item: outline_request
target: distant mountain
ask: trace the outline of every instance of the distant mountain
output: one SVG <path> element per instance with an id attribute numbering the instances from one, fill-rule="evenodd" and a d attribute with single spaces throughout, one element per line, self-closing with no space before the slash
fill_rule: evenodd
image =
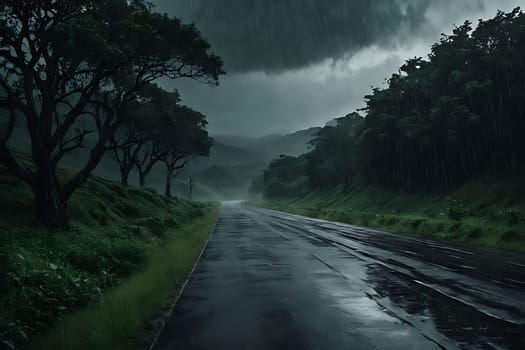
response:
<path id="1" fill-rule="evenodd" d="M 309 142 L 314 139 L 316 134 L 321 128 L 314 127 L 296 132 L 291 134 L 281 135 L 273 135 L 257 138 L 251 138 L 228 135 L 220 135 L 215 137 L 218 142 L 253 151 L 262 154 L 265 159 L 270 160 L 275 158 L 282 154 L 297 156 L 308 152 Z"/>
<path id="2" fill-rule="evenodd" d="M 227 164 L 233 164 L 250 163 L 258 160 L 263 157 L 263 153 L 255 149 L 245 148 L 234 145 L 227 144 L 220 141 L 216 140 L 210 152 L 210 161 L 214 163 Z"/>
<path id="3" fill-rule="evenodd" d="M 230 135 L 224 135 L 214 136 L 215 142 L 211 149 L 209 157 L 196 159 L 191 164 L 184 172 L 185 176 L 193 178 L 198 183 L 211 189 L 226 199 L 236 199 L 245 197 L 253 179 L 261 174 L 270 161 L 282 154 L 297 156 L 308 151 L 309 143 L 321 128 L 311 128 L 286 135 L 272 135 L 259 138 L 252 138 Z"/>

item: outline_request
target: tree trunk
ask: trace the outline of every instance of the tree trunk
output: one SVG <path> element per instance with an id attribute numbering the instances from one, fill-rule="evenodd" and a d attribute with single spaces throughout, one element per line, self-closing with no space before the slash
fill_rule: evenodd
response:
<path id="1" fill-rule="evenodd" d="M 124 167 L 120 167 L 121 183 L 124 186 L 128 186 L 129 184 L 129 177 L 131 170 Z"/>
<path id="2" fill-rule="evenodd" d="M 146 174 L 141 171 L 139 171 L 139 183 L 140 187 L 145 187 L 146 183 Z"/>
<path id="3" fill-rule="evenodd" d="M 59 228 L 63 229 L 68 227 L 69 219 L 67 212 L 67 203 L 60 197 L 60 186 L 54 175 L 54 171 L 52 169 L 48 169 L 45 174 L 40 173 L 35 184 L 32 189 L 35 197 L 36 211 L 38 220 L 47 226 L 54 228 Z"/>
<path id="4" fill-rule="evenodd" d="M 136 165 L 139 175 L 139 183 L 141 187 L 145 187 L 146 185 L 146 179 L 147 175 L 151 172 L 154 167 L 158 162 L 158 160 L 157 159 L 153 159 L 152 155 L 148 163 L 147 164 L 145 160 L 141 163 L 136 163 Z"/>
<path id="5" fill-rule="evenodd" d="M 193 180 L 191 177 L 189 180 L 189 193 L 188 198 L 191 202 L 193 199 Z"/>
<path id="6" fill-rule="evenodd" d="M 173 171 L 172 169 L 168 169 L 167 172 L 166 181 L 165 192 L 165 196 L 169 197 L 170 198 L 172 197 L 171 188 L 172 183 Z"/>

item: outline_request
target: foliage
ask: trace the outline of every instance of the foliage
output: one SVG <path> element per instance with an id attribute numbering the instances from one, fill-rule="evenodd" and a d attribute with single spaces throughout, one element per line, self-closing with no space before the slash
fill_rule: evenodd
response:
<path id="1" fill-rule="evenodd" d="M 250 196 L 255 197 L 261 194 L 265 191 L 265 186 L 264 175 L 259 175 L 254 178 L 251 183 L 249 188 L 249 192 Z"/>
<path id="2" fill-rule="evenodd" d="M 155 13 L 144 0 L 128 1 L 124 0 L 36 1 L 1 0 L 0 5 L 0 109 L 2 113 L 0 143 L 0 163 L 14 175 L 31 186 L 35 197 L 38 219 L 49 226 L 66 228 L 68 224 L 67 205 L 72 195 L 85 181 L 101 160 L 110 136 L 122 121 L 122 111 L 128 102 L 146 99 L 142 88 L 158 79 L 192 78 L 216 85 L 222 72 L 222 61 L 210 51 L 210 46 L 194 26 L 184 24 L 178 19 Z M 64 181 L 59 181 L 56 168 L 64 156 L 87 145 L 91 148 L 87 159 L 81 168 Z M 19 124 L 25 128 L 30 138 L 32 167 L 25 167 L 10 148 L 9 141 Z"/>
<path id="3" fill-rule="evenodd" d="M 348 189 L 357 184 L 378 185 L 386 189 L 422 190 L 439 188 L 446 190 L 485 175 L 500 173 L 515 175 L 522 173 L 525 156 L 525 90 L 525 14 L 518 8 L 509 13 L 498 12 L 494 18 L 479 22 L 476 29 L 469 21 L 455 28 L 451 35 L 445 35 L 433 46 L 428 59 L 416 58 L 407 61 L 388 81 L 388 85 L 385 89 L 375 88 L 366 98 L 365 117 L 354 113 L 337 120 L 337 125 L 324 127 L 314 141 L 312 151 L 301 157 L 302 176 L 309 179 L 305 191 L 342 186 Z M 268 189 L 274 185 L 271 181 L 264 186 Z M 296 171 L 296 165 L 291 163 L 292 171 Z M 270 164 L 269 173 L 274 170 Z"/>
<path id="4" fill-rule="evenodd" d="M 102 296 L 85 308 L 66 317 L 47 333 L 32 340 L 28 348 L 41 350 L 52 349 L 90 350 L 95 349 L 122 349 L 145 348 L 151 345 L 151 340 L 144 331 L 144 325 L 156 318 L 172 305 L 175 293 L 188 275 L 216 221 L 218 208 L 214 206 L 206 209 L 201 217 L 179 227 L 167 231 L 168 238 L 164 245 L 154 251 L 145 267 L 118 286 L 103 293 Z"/>
<path id="5" fill-rule="evenodd" d="M 206 130 L 207 122 L 204 115 L 181 104 L 178 92 L 169 93 L 150 83 L 143 90 L 143 99 L 126 104 L 121 113 L 124 114 L 122 123 L 113 132 L 110 138 L 111 142 L 110 148 L 119 164 L 121 183 L 127 187 L 130 173 L 134 168 L 138 169 L 140 185 L 145 186 L 146 177 L 157 163 L 162 162 L 166 167 L 166 187 L 171 187 L 171 180 L 176 175 L 175 171 L 183 169 L 192 157 L 208 156 L 212 142 Z M 171 189 L 166 188 L 166 195 L 171 196 Z"/>
<path id="6" fill-rule="evenodd" d="M 264 176 L 263 178 L 265 194 L 269 197 L 278 198 L 283 198 L 292 197 L 300 192 L 303 183 L 306 179 L 303 174 L 304 160 L 302 157 L 294 157 L 282 155 L 280 158 L 272 161 L 269 166 L 264 172 Z M 254 182 L 252 189 L 256 188 L 257 184 Z"/>
<path id="7" fill-rule="evenodd" d="M 172 180 L 177 174 L 177 172 L 183 169 L 187 166 L 190 159 L 199 156 L 208 156 L 213 142 L 205 128 L 207 124 L 206 118 L 204 115 L 185 106 L 177 106 L 168 116 L 169 120 L 165 124 L 165 130 L 156 141 L 160 150 L 160 160 L 164 165 L 166 169 L 166 181 L 165 194 L 168 198 L 172 196 L 171 190 Z"/>
<path id="8" fill-rule="evenodd" d="M 520 211 L 514 208 L 508 208 L 501 212 L 501 214 L 506 222 L 510 225 L 516 225 L 520 223 L 523 219 L 523 216 Z"/>
<path id="9" fill-rule="evenodd" d="M 0 273 L 0 337 L 4 342 L 0 348 L 17 347 L 36 333 L 48 328 L 65 316 L 99 298 L 106 289 L 120 284 L 131 274 L 144 266 L 152 252 L 173 236 L 175 229 L 205 214 L 209 207 L 204 204 L 168 199 L 146 190 L 129 189 L 103 179 L 91 178 L 71 199 L 72 225 L 67 231 L 53 231 L 31 220 L 32 203 L 31 192 L 27 185 L 6 174 L 5 169 L 0 171 L 2 183 L 10 183 L 0 193 Z"/>
<path id="10" fill-rule="evenodd" d="M 461 200 L 453 199 L 452 198 L 449 202 L 448 206 L 446 209 L 446 213 L 448 217 L 454 220 L 458 220 L 462 219 L 468 215 L 468 211 Z"/>
<path id="11" fill-rule="evenodd" d="M 309 177 L 310 183 L 318 187 L 329 188 L 341 184 L 348 187 L 357 180 L 357 172 L 356 167 L 360 153 L 357 142 L 360 134 L 363 128 L 364 119 L 357 113 L 352 113 L 342 118 L 338 118 L 336 126 L 328 126 L 320 130 L 311 144 L 315 146 L 313 150 L 305 156 L 306 160 L 306 165 L 305 169 Z"/>
<path id="12" fill-rule="evenodd" d="M 388 189 L 375 185 L 362 185 L 354 187 L 349 191 L 340 186 L 330 189 L 315 190 L 300 198 L 295 197 L 261 202 L 254 204 L 275 209 L 312 217 L 389 230 L 393 232 L 415 234 L 435 239 L 442 239 L 474 245 L 513 250 L 525 251 L 525 223 L 522 218 L 509 229 L 509 225 L 525 211 L 525 185 L 521 177 L 497 177 L 485 178 L 465 184 L 453 189 L 445 190 L 439 189 L 432 191 L 408 191 L 404 189 Z M 452 205 L 460 208 L 461 219 L 450 218 L 446 209 Z M 508 209 L 509 203 L 514 203 L 512 209 Z"/>
<path id="13" fill-rule="evenodd" d="M 161 150 L 155 146 L 155 140 L 165 132 L 165 123 L 171 119 L 167 116 L 180 102 L 180 97 L 177 91 L 170 93 L 153 84 L 148 84 L 140 90 L 141 98 L 123 104 L 119 112 L 119 117 L 121 121 L 117 127 L 113 129 L 109 137 L 109 149 L 118 163 L 121 177 L 121 183 L 127 187 L 130 173 L 136 167 L 140 171 L 141 185 L 145 185 L 145 177 L 152 169 L 159 160 Z"/>

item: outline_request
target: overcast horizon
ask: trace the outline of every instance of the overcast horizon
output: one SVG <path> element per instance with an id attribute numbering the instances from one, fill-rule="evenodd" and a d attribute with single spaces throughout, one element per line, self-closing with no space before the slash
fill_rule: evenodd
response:
<path id="1" fill-rule="evenodd" d="M 300 2 L 292 0 L 235 0 L 207 2 L 203 0 L 155 0 L 158 10 L 182 18 L 184 22 L 195 22 L 216 53 L 223 58 L 227 75 L 223 76 L 219 87 L 211 88 L 203 84 L 186 80 L 164 83 L 165 87 L 178 89 L 185 104 L 207 115 L 209 123 L 209 130 L 212 135 L 237 135 L 251 137 L 289 133 L 315 126 L 322 126 L 334 118 L 343 116 L 364 106 L 364 96 L 371 92 L 372 87 L 382 87 L 387 79 L 409 58 L 427 56 L 433 43 L 439 41 L 441 33 L 450 34 L 454 25 L 459 25 L 468 19 L 476 26 L 478 19 L 492 18 L 499 9 L 507 12 L 518 6 L 525 6 L 525 0 L 501 0 L 496 4 L 490 0 L 337 0 L 327 2 L 308 0 Z"/>

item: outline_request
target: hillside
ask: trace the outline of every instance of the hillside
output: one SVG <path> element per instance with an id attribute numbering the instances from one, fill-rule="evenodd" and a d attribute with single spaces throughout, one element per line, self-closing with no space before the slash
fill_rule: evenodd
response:
<path id="1" fill-rule="evenodd" d="M 208 158 L 200 158 L 193 161 L 188 168 L 182 172 L 183 183 L 179 182 L 179 193 L 187 194 L 187 187 L 186 183 L 190 177 L 195 181 L 195 186 L 199 186 L 193 198 L 201 198 L 226 199 L 242 199 L 246 198 L 253 178 L 259 176 L 272 159 L 282 154 L 299 155 L 307 152 L 310 143 L 319 128 L 312 128 L 285 135 L 274 135 L 258 138 L 249 138 L 238 136 L 230 136 L 220 135 L 215 137 L 215 141 Z"/>
<path id="2" fill-rule="evenodd" d="M 0 168 L 0 330 L 1 348 L 17 348 L 35 335 L 47 330 L 68 315 L 101 298 L 108 289 L 119 286 L 149 263 L 151 257 L 170 241 L 185 239 L 179 243 L 189 254 L 178 262 L 179 276 L 172 275 L 174 284 L 158 286 L 153 278 L 149 286 L 133 287 L 122 301 L 142 310 L 121 320 L 129 323 L 126 329 L 137 334 L 142 331 L 138 327 L 168 302 L 165 296 L 160 296 L 153 306 L 145 307 L 144 300 L 128 300 L 137 292 L 143 293 L 172 294 L 176 288 L 175 282 L 185 277 L 208 235 L 216 216 L 215 205 L 168 199 L 152 191 L 128 188 L 101 178 L 93 177 L 75 193 L 70 202 L 71 227 L 63 231 L 54 231 L 43 227 L 35 221 L 33 213 L 33 196 L 26 185 L 8 175 L 4 169 Z M 122 334 L 117 334 L 114 328 L 119 324 L 113 322 L 108 331 L 114 330 L 113 341 L 122 341 Z M 181 235 L 188 224 L 202 225 L 189 234 Z M 167 278 L 159 274 L 156 278 Z M 61 176 L 68 176 L 63 170 Z"/>
<path id="3" fill-rule="evenodd" d="M 525 56 L 525 13 L 516 8 L 508 13 L 500 11 L 492 18 L 474 23 L 466 21 L 432 45 L 428 56 L 409 59 L 380 87 L 374 88 L 364 99 L 366 107 L 343 117 L 321 129 L 309 153 L 298 157 L 281 157 L 272 161 L 266 170 L 264 179 L 255 181 L 255 187 L 268 199 L 303 198 L 294 204 L 301 208 L 313 208 L 312 215 L 328 216 L 359 224 L 384 227 L 401 232 L 412 232 L 503 248 L 523 249 L 525 227 L 523 223 L 524 208 L 525 140 L 525 70 L 522 63 Z"/>
<path id="4" fill-rule="evenodd" d="M 309 142 L 313 139 L 315 135 L 321 128 L 314 127 L 289 134 L 281 135 L 271 135 L 259 138 L 249 138 L 236 136 L 220 135 L 215 138 L 220 142 L 229 144 L 237 147 L 254 151 L 263 154 L 264 158 L 269 159 L 275 158 L 282 154 L 297 156 L 307 152 L 309 147 Z"/>
<path id="5" fill-rule="evenodd" d="M 310 142 L 319 128 L 312 128 L 285 135 L 274 135 L 258 138 L 247 138 L 239 136 L 217 136 L 211 149 L 209 157 L 201 157 L 191 160 L 189 166 L 182 171 L 173 183 L 174 194 L 178 197 L 187 199 L 189 195 L 189 180 L 193 179 L 193 189 L 192 198 L 196 200 L 207 200 L 216 201 L 246 198 L 252 179 L 259 175 L 272 159 L 282 154 L 299 155 L 307 152 Z M 119 181 L 118 163 L 109 151 L 101 161 L 95 170 L 94 175 L 113 181 Z M 75 151 L 64 158 L 59 166 L 66 169 L 78 169 L 84 165 L 89 147 Z M 146 186 L 155 190 L 160 193 L 164 193 L 165 177 L 165 168 L 159 163 L 148 176 Z M 10 142 L 10 146 L 28 152 L 27 136 L 24 131 L 19 129 L 14 134 Z M 130 185 L 138 184 L 138 176 L 135 170 L 130 175 Z"/>
<path id="6" fill-rule="evenodd" d="M 338 187 L 332 190 L 314 191 L 298 199 L 283 199 L 255 204 L 293 213 L 352 224 L 389 230 L 393 232 L 415 234 L 438 239 L 442 239 L 482 246 L 525 251 L 525 184 L 522 177 L 503 177 L 486 177 L 449 190 L 419 191 L 387 190 L 377 186 L 367 186 L 357 185 L 349 189 Z"/>

